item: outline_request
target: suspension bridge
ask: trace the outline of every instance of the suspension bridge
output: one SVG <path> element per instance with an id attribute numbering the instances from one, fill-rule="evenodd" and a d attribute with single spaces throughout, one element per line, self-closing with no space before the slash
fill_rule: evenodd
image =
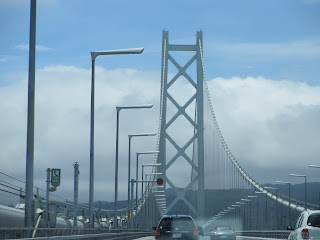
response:
<path id="1" fill-rule="evenodd" d="M 215 225 L 229 225 L 237 231 L 280 231 L 294 222 L 299 213 L 305 209 L 319 209 L 316 205 L 296 200 L 290 197 L 290 183 L 278 181 L 278 184 L 287 184 L 289 188 L 289 195 L 279 194 L 277 188 L 264 186 L 250 176 L 240 164 L 228 146 L 219 127 L 210 95 L 205 72 L 202 31 L 197 32 L 195 44 L 186 45 L 170 44 L 168 31 L 163 31 L 161 69 L 161 87 L 159 124 L 157 145 L 152 153 L 155 157 L 149 173 L 130 180 L 128 204 L 124 203 L 116 211 L 98 206 L 92 206 L 93 215 L 90 216 L 90 206 L 50 193 L 52 200 L 49 204 L 45 196 L 48 189 L 33 188 L 32 228 L 25 228 L 25 182 L 1 172 L 0 182 L 2 199 L 11 199 L 7 196 L 19 196 L 20 203 L 8 202 L 7 206 L 2 205 L 0 209 L 0 237 L 5 238 L 41 237 L 59 235 L 64 239 L 73 239 L 80 234 L 85 239 L 101 238 L 112 235 L 125 239 L 150 235 L 162 216 L 169 214 L 190 214 L 205 231 Z M 188 83 L 190 91 L 173 90 L 180 82 Z M 75 163 L 75 181 L 77 171 Z M 141 194 L 138 194 L 138 185 Z"/>

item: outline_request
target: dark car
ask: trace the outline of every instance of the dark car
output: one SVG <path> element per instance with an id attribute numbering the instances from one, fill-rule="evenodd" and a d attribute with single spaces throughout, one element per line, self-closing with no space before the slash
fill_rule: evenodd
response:
<path id="1" fill-rule="evenodd" d="M 226 226 L 217 226 L 207 234 L 205 235 L 209 235 L 211 240 L 236 240 L 236 235 L 234 231 L 230 227 Z"/>
<path id="2" fill-rule="evenodd" d="M 187 215 L 174 215 L 170 216 L 164 216 L 160 221 L 157 228 L 156 227 L 156 232 L 155 239 L 164 239 L 169 240 L 167 239 L 177 240 L 188 239 L 197 240 L 199 237 L 199 233 L 197 228 L 192 217 Z"/>

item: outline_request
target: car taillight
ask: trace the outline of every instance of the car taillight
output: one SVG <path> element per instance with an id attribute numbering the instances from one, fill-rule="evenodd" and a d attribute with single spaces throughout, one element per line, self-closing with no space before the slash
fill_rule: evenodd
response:
<path id="1" fill-rule="evenodd" d="M 302 229 L 302 230 L 301 234 L 303 239 L 309 239 L 309 233 L 307 228 L 306 228 Z"/>
<path id="2" fill-rule="evenodd" d="M 194 227 L 194 237 L 196 240 L 199 236 L 198 231 L 196 227 Z"/>
<path id="3" fill-rule="evenodd" d="M 212 232 L 212 234 L 219 234 L 216 232 Z"/>
<path id="4" fill-rule="evenodd" d="M 160 228 L 158 227 L 157 226 L 156 233 L 155 237 L 156 239 L 161 237 L 160 232 Z"/>
<path id="5" fill-rule="evenodd" d="M 230 234 L 235 234 L 235 232 L 231 232 Z"/>

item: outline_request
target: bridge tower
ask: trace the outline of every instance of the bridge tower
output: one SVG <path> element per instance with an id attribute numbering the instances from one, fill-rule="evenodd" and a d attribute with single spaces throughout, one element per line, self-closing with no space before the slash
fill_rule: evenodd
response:
<path id="1" fill-rule="evenodd" d="M 169 212 L 179 201 L 183 201 L 188 208 L 190 213 L 198 218 L 198 222 L 202 220 L 204 215 L 204 206 L 205 202 L 204 195 L 204 133 L 203 86 L 203 79 L 202 44 L 202 31 L 197 32 L 195 45 L 183 45 L 169 44 L 169 36 L 168 31 L 163 31 L 162 50 L 161 98 L 160 117 L 160 133 L 159 152 L 158 162 L 162 164 L 159 170 L 162 172 L 162 176 L 165 181 L 165 189 L 170 186 L 176 193 L 176 197 L 167 208 Z M 192 170 L 192 179 L 190 176 L 185 176 L 185 182 L 189 184 L 183 189 L 177 187 L 167 175 L 167 171 L 178 158 L 185 158 L 185 163 L 190 165 Z M 183 117 L 191 124 L 193 135 L 184 146 L 179 146 L 167 130 L 177 119 Z M 185 78 L 195 91 L 194 95 L 181 107 L 172 94 L 168 91 L 180 76 Z M 184 66 L 180 66 L 170 53 L 175 51 L 195 52 L 193 56 Z M 167 106 L 168 100 L 177 108 L 177 112 L 172 118 L 168 119 L 167 114 Z M 171 80 L 168 75 L 168 65 L 169 61 L 177 68 L 178 72 Z M 196 201 L 191 201 L 185 195 L 186 192 L 192 189 L 197 191 Z M 186 70 L 195 62 L 196 66 L 196 72 L 193 80 Z M 186 110 L 192 102 L 194 105 L 195 116 L 191 117 L 187 114 Z M 177 153 L 168 156 L 167 149 L 167 142 L 173 146 Z M 193 157 L 188 156 L 186 150 L 189 146 L 193 147 Z M 184 94 L 183 91 L 178 94 Z M 184 134 L 182 131 L 178 134 Z M 196 161 L 192 160 L 196 157 Z"/>

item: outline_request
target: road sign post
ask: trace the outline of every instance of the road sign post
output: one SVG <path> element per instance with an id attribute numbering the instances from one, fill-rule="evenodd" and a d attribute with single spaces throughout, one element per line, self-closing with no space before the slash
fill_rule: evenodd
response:
<path id="1" fill-rule="evenodd" d="M 60 185 L 61 175 L 61 169 L 52 169 L 51 172 L 51 185 L 54 187 L 56 187 Z"/>

